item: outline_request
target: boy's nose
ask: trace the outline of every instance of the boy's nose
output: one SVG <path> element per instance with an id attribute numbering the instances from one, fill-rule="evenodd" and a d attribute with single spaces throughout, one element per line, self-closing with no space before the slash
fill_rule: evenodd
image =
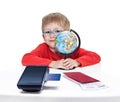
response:
<path id="1" fill-rule="evenodd" d="M 55 37 L 56 36 L 55 32 L 52 32 L 50 35 L 50 37 Z"/>

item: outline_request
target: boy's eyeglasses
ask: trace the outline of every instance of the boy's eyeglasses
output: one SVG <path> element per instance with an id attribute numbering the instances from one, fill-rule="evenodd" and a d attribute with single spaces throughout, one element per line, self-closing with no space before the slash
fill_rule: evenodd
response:
<path id="1" fill-rule="evenodd" d="M 46 31 L 42 33 L 46 36 L 50 36 L 51 34 L 55 34 L 56 35 L 61 32 L 63 32 L 63 30 L 56 30 L 52 31 Z"/>

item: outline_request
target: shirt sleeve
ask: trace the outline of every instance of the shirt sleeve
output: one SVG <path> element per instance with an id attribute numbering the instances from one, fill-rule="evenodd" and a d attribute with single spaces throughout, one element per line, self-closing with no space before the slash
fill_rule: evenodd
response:
<path id="1" fill-rule="evenodd" d="M 49 59 L 44 57 L 47 53 L 47 49 L 48 49 L 46 45 L 45 44 L 41 44 L 29 53 L 24 54 L 23 58 L 22 56 L 22 61 L 21 62 L 23 66 L 34 65 L 43 65 L 47 66 L 53 61 Z"/>
<path id="2" fill-rule="evenodd" d="M 22 59 L 22 65 L 26 66 L 31 65 L 43 65 L 47 66 L 53 61 L 45 58 L 42 58 L 30 53 L 28 53 L 24 55 Z"/>
<path id="3" fill-rule="evenodd" d="M 88 66 L 91 65 L 96 64 L 100 62 L 101 58 L 97 53 L 83 49 L 82 48 L 77 52 L 79 53 L 77 53 L 79 57 L 75 59 L 77 60 L 75 61 L 78 61 L 80 63 L 80 67 Z"/>

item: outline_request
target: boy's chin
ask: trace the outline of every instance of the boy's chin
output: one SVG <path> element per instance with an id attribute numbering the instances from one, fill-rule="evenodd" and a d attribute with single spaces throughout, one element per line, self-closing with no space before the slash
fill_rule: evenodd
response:
<path id="1" fill-rule="evenodd" d="M 51 49 L 56 49 L 56 47 L 54 46 L 50 46 Z"/>
<path id="2" fill-rule="evenodd" d="M 56 47 L 56 46 L 57 45 L 53 44 L 48 45 L 53 49 L 57 48 Z"/>

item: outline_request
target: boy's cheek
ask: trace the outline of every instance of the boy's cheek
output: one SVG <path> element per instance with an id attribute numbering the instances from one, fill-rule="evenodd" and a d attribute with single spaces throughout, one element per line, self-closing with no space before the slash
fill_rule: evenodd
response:
<path id="1" fill-rule="evenodd" d="M 43 39 L 44 41 L 49 43 L 49 39 L 43 36 Z"/>
<path id="2" fill-rule="evenodd" d="M 45 41 L 45 38 L 43 34 L 42 36 Z"/>

